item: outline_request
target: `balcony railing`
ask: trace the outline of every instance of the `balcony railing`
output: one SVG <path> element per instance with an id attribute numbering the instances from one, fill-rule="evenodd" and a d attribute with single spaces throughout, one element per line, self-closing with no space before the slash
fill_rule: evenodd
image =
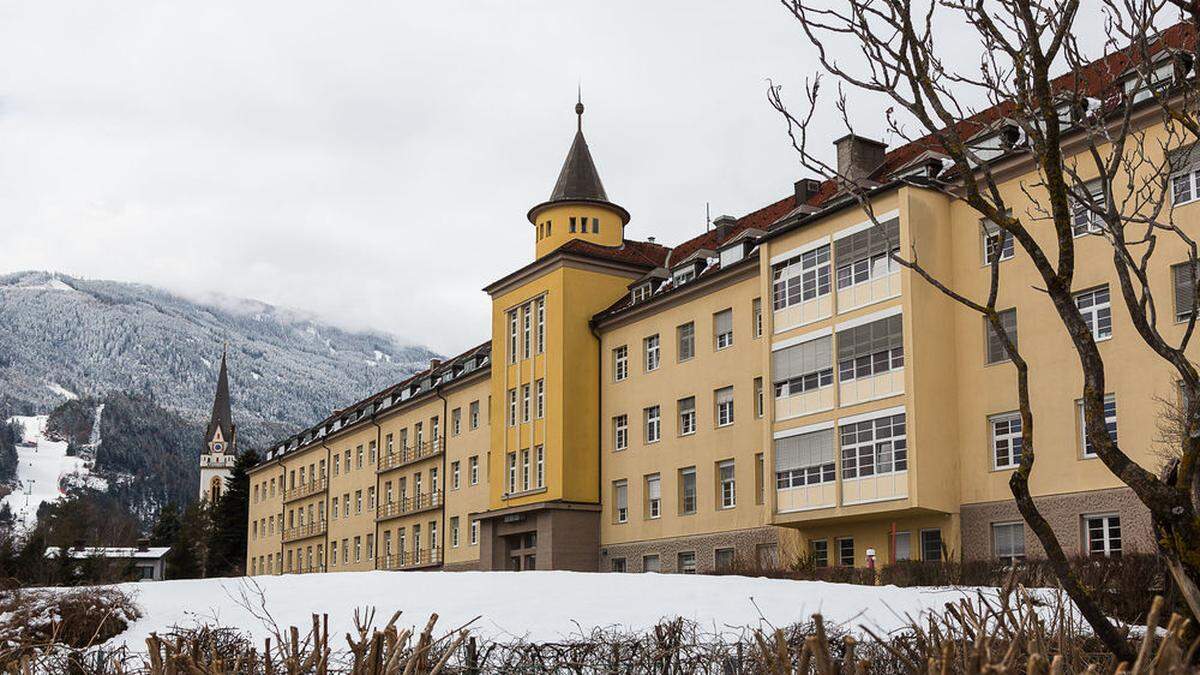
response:
<path id="1" fill-rule="evenodd" d="M 283 542 L 289 542 L 311 537 L 322 535 L 326 532 L 327 524 L 325 520 L 318 521 L 285 529 L 282 535 Z"/>
<path id="2" fill-rule="evenodd" d="M 443 504 L 443 492 L 439 490 L 410 497 L 404 497 L 397 501 L 378 504 L 376 520 L 379 521 L 438 508 Z"/>
<path id="3" fill-rule="evenodd" d="M 380 556 L 377 562 L 378 569 L 389 570 L 395 570 L 412 569 L 440 565 L 442 561 L 441 549 L 435 548 L 403 552 L 392 555 Z"/>
<path id="4" fill-rule="evenodd" d="M 293 488 L 284 490 L 283 495 L 283 501 L 286 503 L 300 499 L 325 491 L 328 484 L 327 478 L 323 478 L 317 481 L 305 483 Z"/>
<path id="5" fill-rule="evenodd" d="M 439 454 L 442 450 L 441 438 L 423 442 L 415 446 L 402 447 L 398 452 L 382 455 L 377 465 L 377 474 L 401 467 Z"/>

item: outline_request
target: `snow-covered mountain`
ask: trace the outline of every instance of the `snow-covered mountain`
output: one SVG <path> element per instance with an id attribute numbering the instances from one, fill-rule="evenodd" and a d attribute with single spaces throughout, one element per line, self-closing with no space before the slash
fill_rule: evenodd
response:
<path id="1" fill-rule="evenodd" d="M 327 415 L 334 407 L 347 404 L 426 366 L 435 353 L 382 333 L 348 331 L 328 325 L 311 316 L 250 300 L 215 297 L 205 301 L 192 300 L 147 285 L 79 279 L 55 273 L 22 272 L 0 276 L 0 402 L 15 412 L 44 413 L 71 397 L 127 392 L 145 396 L 191 420 L 204 421 L 211 408 L 222 345 L 228 343 L 233 412 L 243 444 L 260 445 Z"/>

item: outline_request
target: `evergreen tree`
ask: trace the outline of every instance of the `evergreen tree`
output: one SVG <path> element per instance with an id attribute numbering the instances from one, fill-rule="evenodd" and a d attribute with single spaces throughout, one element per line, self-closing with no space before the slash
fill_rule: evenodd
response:
<path id="1" fill-rule="evenodd" d="M 181 527 L 180 513 L 177 505 L 172 502 L 162 508 L 150 536 L 151 546 L 171 546 L 175 540 Z"/>
<path id="2" fill-rule="evenodd" d="M 185 509 L 181 522 L 170 544 L 171 549 L 166 556 L 166 577 L 170 579 L 200 578 L 204 571 L 202 563 L 209 529 L 209 519 L 207 509 L 202 502 L 194 502 Z"/>
<path id="3" fill-rule="evenodd" d="M 206 576 L 227 576 L 244 574 L 247 539 L 247 529 L 250 492 L 249 470 L 259 462 L 259 456 L 254 450 L 248 450 L 237 457 L 225 490 L 213 508 L 213 524 L 206 567 Z"/>

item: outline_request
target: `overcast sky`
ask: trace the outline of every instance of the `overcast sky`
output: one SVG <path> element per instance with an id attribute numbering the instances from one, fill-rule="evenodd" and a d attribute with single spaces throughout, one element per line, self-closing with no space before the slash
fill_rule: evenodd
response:
<path id="1" fill-rule="evenodd" d="M 788 13 L 774 0 L 719 1 L 517 2 L 140 2 L 0 2 L 0 214 L 0 272 L 34 269 L 152 284 L 195 296 L 216 292 L 307 310 L 348 328 L 375 328 L 449 354 L 487 338 L 489 302 L 481 287 L 532 259 L 535 241 L 525 211 L 548 196 L 573 135 L 576 85 L 582 81 L 586 134 L 609 196 L 634 215 L 626 236 L 674 243 L 703 231 L 706 201 L 713 214 L 741 215 L 788 194 L 801 172 L 777 114 L 765 102 L 768 77 L 796 96 L 813 69 L 812 51 Z M 859 132 L 882 136 L 882 117 L 865 113 L 856 121 Z M 833 111 L 821 121 L 833 139 L 842 132 Z M 862 99 L 860 111 L 882 111 L 883 105 Z"/>

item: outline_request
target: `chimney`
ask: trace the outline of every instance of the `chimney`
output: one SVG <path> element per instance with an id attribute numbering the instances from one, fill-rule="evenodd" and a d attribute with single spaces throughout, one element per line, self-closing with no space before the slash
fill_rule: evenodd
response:
<path id="1" fill-rule="evenodd" d="M 822 184 L 820 180 L 808 178 L 796 181 L 794 185 L 796 206 L 804 205 L 810 199 L 817 194 Z"/>
<path id="2" fill-rule="evenodd" d="M 655 243 L 655 237 L 653 236 L 648 236 L 647 238 L 647 242 L 653 244 Z"/>
<path id="3" fill-rule="evenodd" d="M 149 548 L 150 540 L 145 538 L 140 538 L 137 542 L 137 551 L 142 552 L 147 552 Z"/>
<path id="4" fill-rule="evenodd" d="M 714 231 L 715 229 L 719 241 L 723 241 L 727 237 L 737 223 L 737 219 L 732 216 L 726 215 L 722 215 L 713 220 Z"/>
<path id="5" fill-rule="evenodd" d="M 887 147 L 884 143 L 853 134 L 849 134 L 834 141 L 837 153 L 837 167 L 839 175 L 844 179 L 856 183 L 868 178 L 877 169 L 882 165 Z"/>
<path id="6" fill-rule="evenodd" d="M 442 364 L 442 360 L 438 358 L 430 358 L 430 371 L 435 370 Z"/>

